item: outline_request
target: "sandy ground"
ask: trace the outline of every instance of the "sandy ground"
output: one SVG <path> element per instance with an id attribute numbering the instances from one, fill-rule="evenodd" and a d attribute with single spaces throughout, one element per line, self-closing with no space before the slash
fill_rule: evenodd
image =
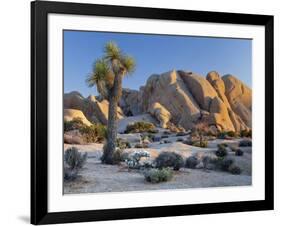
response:
<path id="1" fill-rule="evenodd" d="M 178 189 L 191 188 L 217 187 L 230 186 L 244 186 L 251 185 L 251 157 L 252 155 L 251 148 L 243 148 L 244 154 L 242 157 L 236 156 L 232 153 L 228 154 L 235 159 L 236 165 L 240 166 L 242 170 L 242 175 L 233 175 L 227 172 L 213 171 L 208 171 L 201 169 L 188 169 L 182 168 L 179 172 L 174 172 L 174 176 L 171 181 L 157 184 L 152 184 L 145 181 L 142 173 L 137 170 L 128 170 L 125 165 L 105 165 L 100 163 L 100 159 L 102 152 L 102 144 L 74 145 L 69 145 L 65 144 L 65 149 L 71 146 L 76 146 L 80 151 L 88 153 L 88 158 L 84 168 L 80 172 L 80 177 L 74 182 L 65 182 L 64 187 L 64 194 L 84 193 L 107 192 L 137 191 L 146 190 Z M 213 153 L 217 144 L 218 143 L 227 142 L 223 140 L 215 140 L 210 142 L 208 148 L 200 148 L 180 143 L 182 142 L 177 142 L 166 144 L 152 143 L 148 149 L 142 149 L 149 151 L 153 158 L 163 151 L 173 151 L 180 152 L 183 156 L 187 157 L 194 154 L 200 154 Z M 131 149 L 126 150 L 131 152 L 138 149 L 131 148 Z M 234 143 L 236 141 L 229 141 Z"/>

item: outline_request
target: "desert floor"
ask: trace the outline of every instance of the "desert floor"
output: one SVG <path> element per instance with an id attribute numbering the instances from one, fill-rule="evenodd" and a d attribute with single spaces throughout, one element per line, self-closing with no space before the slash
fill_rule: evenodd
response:
<path id="1" fill-rule="evenodd" d="M 168 182 L 153 184 L 145 181 L 141 172 L 137 170 L 129 170 L 123 163 L 119 165 L 105 165 L 100 163 L 100 159 L 102 152 L 102 144 L 74 145 L 70 145 L 64 144 L 65 149 L 71 146 L 75 146 L 82 152 L 88 152 L 88 158 L 84 168 L 80 172 L 79 177 L 76 181 L 64 183 L 64 193 L 68 194 L 106 192 L 117 192 L 130 191 L 153 190 L 174 189 L 197 188 L 215 187 L 234 186 L 250 186 L 252 182 L 251 171 L 252 167 L 251 163 L 252 155 L 252 151 L 251 147 L 240 148 L 244 151 L 244 156 L 235 156 L 232 152 L 228 155 L 235 159 L 236 165 L 242 168 L 242 173 L 239 175 L 233 175 L 227 172 L 201 169 L 191 169 L 183 168 L 178 171 L 174 171 L 174 176 L 172 180 Z M 217 144 L 223 142 L 239 142 L 236 140 L 232 141 L 220 140 L 209 141 L 208 148 L 200 148 L 184 144 L 180 142 L 176 142 L 165 144 L 152 144 L 148 149 L 142 149 L 150 152 L 152 157 L 157 155 L 162 151 L 172 151 L 176 150 L 186 157 L 196 154 L 201 155 L 212 154 L 216 149 Z M 138 149 L 132 148 L 127 150 L 129 151 L 140 150 Z"/>

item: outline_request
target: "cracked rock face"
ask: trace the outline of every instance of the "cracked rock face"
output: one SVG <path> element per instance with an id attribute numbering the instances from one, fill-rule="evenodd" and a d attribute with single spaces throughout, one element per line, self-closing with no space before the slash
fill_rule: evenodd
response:
<path id="1" fill-rule="evenodd" d="M 241 81 L 232 75 L 226 75 L 221 77 L 216 71 L 212 71 L 207 74 L 206 78 L 192 72 L 180 71 L 173 70 L 165 73 L 151 75 L 144 86 L 140 87 L 140 90 L 123 89 L 121 98 L 119 102 L 118 115 L 118 119 L 126 120 L 128 118 L 149 113 L 157 122 L 160 127 L 165 128 L 171 123 L 179 127 L 182 127 L 187 130 L 192 128 L 203 120 L 207 123 L 210 128 L 217 129 L 223 131 L 238 131 L 251 129 L 252 123 L 252 90 Z M 107 124 L 108 112 L 108 101 L 92 96 L 85 98 L 77 92 L 64 94 L 64 109 L 75 109 L 81 111 L 89 122 L 99 122 L 103 124 Z"/>

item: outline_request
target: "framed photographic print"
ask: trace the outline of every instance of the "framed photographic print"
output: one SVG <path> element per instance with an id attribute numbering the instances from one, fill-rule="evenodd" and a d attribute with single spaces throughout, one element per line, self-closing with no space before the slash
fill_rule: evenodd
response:
<path id="1" fill-rule="evenodd" d="M 273 16 L 166 9 L 36 1 L 31 3 L 31 187 L 31 223 L 38 224 L 77 222 L 231 212 L 266 210 L 273 210 Z"/>

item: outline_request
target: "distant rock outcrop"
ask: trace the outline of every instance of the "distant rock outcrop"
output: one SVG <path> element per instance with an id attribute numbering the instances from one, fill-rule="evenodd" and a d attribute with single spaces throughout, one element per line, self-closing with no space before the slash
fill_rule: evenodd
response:
<path id="1" fill-rule="evenodd" d="M 221 77 L 216 71 L 212 71 L 207 74 L 206 78 L 191 72 L 179 71 L 174 70 L 161 74 L 154 74 L 149 77 L 145 85 L 141 87 L 139 91 L 127 89 L 123 89 L 121 98 L 119 102 L 118 114 L 119 124 L 119 132 L 123 132 L 128 123 L 139 121 L 154 121 L 154 124 L 160 124 L 160 127 L 166 128 L 170 125 L 187 130 L 191 129 L 197 124 L 203 121 L 208 122 L 210 128 L 214 130 L 227 131 L 236 131 L 247 130 L 251 128 L 252 120 L 252 93 L 251 89 L 233 75 L 226 75 Z M 108 117 L 108 101 L 99 97 L 91 96 L 84 98 L 79 92 L 72 92 L 64 95 L 64 109 L 75 109 L 81 112 L 89 123 L 98 122 L 106 125 Z"/>
<path id="2" fill-rule="evenodd" d="M 84 98 L 81 94 L 75 91 L 70 93 L 64 94 L 64 109 L 71 109 L 80 110 L 84 115 L 86 119 L 92 123 L 98 123 L 107 124 L 108 114 L 108 110 L 109 104 L 107 100 L 100 100 L 94 96 L 89 96 L 88 98 Z M 123 118 L 124 115 L 122 110 L 119 106 L 118 108 L 117 117 L 119 119 Z"/>
<path id="3" fill-rule="evenodd" d="M 95 121 L 97 119 L 100 123 L 105 124 L 107 124 L 108 116 L 109 103 L 108 101 L 104 99 L 105 100 L 98 101 L 96 97 L 91 95 L 87 98 L 89 105 L 92 109 L 91 120 Z M 118 106 L 117 113 L 117 119 L 119 119 L 123 118 L 124 115 L 122 109 L 119 107 Z"/>

